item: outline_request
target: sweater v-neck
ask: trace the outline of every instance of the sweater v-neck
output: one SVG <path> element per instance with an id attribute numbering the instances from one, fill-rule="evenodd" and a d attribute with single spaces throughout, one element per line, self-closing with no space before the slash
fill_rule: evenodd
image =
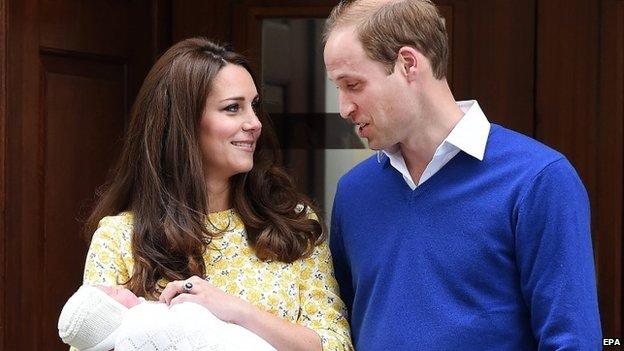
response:
<path id="1" fill-rule="evenodd" d="M 472 157 L 463 151 L 461 151 L 444 165 L 439 171 L 432 175 L 429 179 L 412 190 L 403 178 L 402 174 L 397 170 L 391 166 L 388 158 L 386 158 L 385 163 L 383 167 L 392 172 L 392 180 L 400 182 L 400 188 L 406 199 L 413 200 L 417 198 L 422 194 L 427 191 L 438 186 L 440 182 L 444 182 L 453 171 L 458 165 L 467 161 L 465 157 Z"/>

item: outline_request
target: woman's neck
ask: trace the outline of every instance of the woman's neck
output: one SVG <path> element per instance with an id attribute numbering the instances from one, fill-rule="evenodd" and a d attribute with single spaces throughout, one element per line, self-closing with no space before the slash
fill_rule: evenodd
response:
<path id="1" fill-rule="evenodd" d="M 229 179 L 227 180 L 207 180 L 207 189 L 208 201 L 207 208 L 209 213 L 217 212 L 225 210 L 231 208 L 230 202 L 231 194 L 230 187 L 230 183 Z"/>

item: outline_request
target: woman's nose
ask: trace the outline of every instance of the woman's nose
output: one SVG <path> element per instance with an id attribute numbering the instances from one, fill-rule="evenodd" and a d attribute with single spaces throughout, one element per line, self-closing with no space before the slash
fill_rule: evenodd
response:
<path id="1" fill-rule="evenodd" d="M 253 113 L 243 124 L 243 130 L 246 131 L 250 132 L 254 132 L 261 129 L 262 125 L 255 113 Z"/>

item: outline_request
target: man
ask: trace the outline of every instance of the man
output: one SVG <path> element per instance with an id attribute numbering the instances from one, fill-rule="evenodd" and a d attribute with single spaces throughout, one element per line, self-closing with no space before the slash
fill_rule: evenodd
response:
<path id="1" fill-rule="evenodd" d="M 587 193 L 573 168 L 563 155 L 525 136 L 488 122 L 476 101 L 455 102 L 445 78 L 448 54 L 445 26 L 434 5 L 429 0 L 361 1 L 341 2 L 331 13 L 326 29 L 324 58 L 329 78 L 339 87 L 340 114 L 356 124 L 357 131 L 378 154 L 358 165 L 340 179 L 333 208 L 331 242 L 337 279 L 351 314 L 352 334 L 356 350 L 600 350 L 601 335 L 595 284 Z"/>

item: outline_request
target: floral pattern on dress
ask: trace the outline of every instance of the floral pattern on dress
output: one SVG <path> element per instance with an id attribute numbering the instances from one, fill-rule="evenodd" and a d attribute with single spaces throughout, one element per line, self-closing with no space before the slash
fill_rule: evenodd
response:
<path id="1" fill-rule="evenodd" d="M 204 255 L 206 270 L 206 280 L 228 293 L 239 297 L 265 310 L 292 322 L 305 326 L 316 331 L 321 339 L 323 350 L 352 350 L 348 323 L 346 317 L 346 308 L 339 296 L 337 283 L 333 275 L 333 267 L 328 244 L 324 242 L 317 246 L 309 257 L 300 259 L 292 263 L 285 263 L 277 261 L 263 261 L 257 258 L 249 245 L 243 222 L 234 209 L 209 214 L 207 224 L 209 230 L 224 229 L 222 236 L 213 238 Z M 122 284 L 128 280 L 132 273 L 134 262 L 131 251 L 133 216 L 128 211 L 118 215 L 106 217 L 101 220 L 91 242 L 86 261 L 84 275 L 84 284 L 92 284 L 113 285 Z M 166 285 L 167 281 L 161 280 L 159 284 Z M 313 213 L 309 217 L 317 219 Z"/>

